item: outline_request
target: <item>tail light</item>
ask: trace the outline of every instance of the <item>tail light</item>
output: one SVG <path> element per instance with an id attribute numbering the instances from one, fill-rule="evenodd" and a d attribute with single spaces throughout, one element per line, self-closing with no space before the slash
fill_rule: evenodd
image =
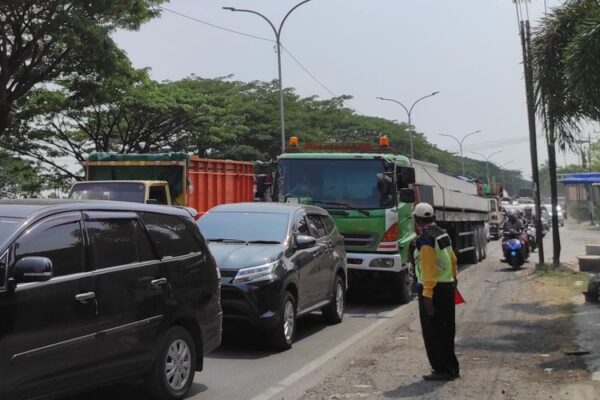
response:
<path id="1" fill-rule="evenodd" d="M 397 241 L 399 236 L 398 223 L 394 223 L 386 232 L 382 240 L 382 242 L 392 242 Z"/>

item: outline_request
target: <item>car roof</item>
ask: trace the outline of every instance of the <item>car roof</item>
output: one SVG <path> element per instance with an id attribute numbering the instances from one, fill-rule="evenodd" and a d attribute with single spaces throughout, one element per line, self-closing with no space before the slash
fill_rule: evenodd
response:
<path id="1" fill-rule="evenodd" d="M 0 200 L 0 216 L 7 217 L 19 218 L 23 219 L 42 215 L 68 211 L 83 211 L 87 210 L 108 211 L 140 211 L 164 213 L 189 217 L 189 212 L 179 207 L 155 205 L 149 205 L 141 203 L 110 201 L 82 200 L 60 199 L 25 199 L 21 200 Z"/>
<path id="2" fill-rule="evenodd" d="M 292 214 L 299 210 L 304 210 L 308 212 L 327 215 L 327 212 L 323 209 L 319 207 L 309 205 L 285 203 L 263 202 L 258 202 L 254 203 L 237 203 L 220 205 L 213 208 L 208 212 L 254 212 L 273 213 Z"/>

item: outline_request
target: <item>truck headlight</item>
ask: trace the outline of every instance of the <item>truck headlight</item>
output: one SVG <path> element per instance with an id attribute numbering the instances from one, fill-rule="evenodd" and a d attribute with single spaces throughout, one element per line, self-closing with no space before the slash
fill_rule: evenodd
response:
<path id="1" fill-rule="evenodd" d="M 394 266 L 394 259 L 390 258 L 377 258 L 372 260 L 371 260 L 369 264 L 369 267 L 376 268 L 393 268 Z"/>
<path id="2" fill-rule="evenodd" d="M 280 261 L 277 261 L 253 267 L 245 268 L 239 270 L 234 278 L 233 283 L 243 283 L 263 281 L 269 281 L 275 279 L 275 270 Z"/>

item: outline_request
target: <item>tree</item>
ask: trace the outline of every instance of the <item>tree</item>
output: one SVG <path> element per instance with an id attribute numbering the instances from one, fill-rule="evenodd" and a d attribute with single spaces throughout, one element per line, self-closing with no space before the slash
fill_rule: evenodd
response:
<path id="1" fill-rule="evenodd" d="M 600 28 L 598 14 L 600 7 L 598 0 L 570 0 L 560 7 L 554 9 L 546 15 L 535 34 L 532 49 L 532 62 L 536 100 L 536 108 L 543 121 L 546 133 L 550 179 L 550 191 L 553 210 L 553 245 L 554 249 L 553 260 L 556 267 L 560 262 L 560 243 L 558 225 L 557 205 L 556 144 L 563 148 L 575 145 L 575 134 L 578 130 L 578 124 L 583 119 L 600 115 L 600 96 L 596 92 L 597 103 L 586 96 L 594 94 L 594 90 L 598 91 L 597 86 L 593 90 L 583 87 L 594 82 L 600 82 L 598 75 L 599 71 L 592 68 L 596 65 L 600 65 L 600 47 L 598 35 L 595 31 Z"/>
<path id="2" fill-rule="evenodd" d="M 46 188 L 45 181 L 45 177 L 40 174 L 41 169 L 31 163 L 21 159 L 13 157 L 4 152 L 0 152 L 0 198 L 36 197 Z"/>
<path id="3" fill-rule="evenodd" d="M 37 85 L 52 82 L 57 79 L 79 76 L 94 77 L 109 75 L 130 67 L 126 56 L 116 45 L 109 35 L 117 29 L 136 30 L 141 24 L 158 15 L 157 7 L 166 0 L 4 0 L 0 4 L 0 136 L 9 125 L 9 120 L 14 104 Z"/>

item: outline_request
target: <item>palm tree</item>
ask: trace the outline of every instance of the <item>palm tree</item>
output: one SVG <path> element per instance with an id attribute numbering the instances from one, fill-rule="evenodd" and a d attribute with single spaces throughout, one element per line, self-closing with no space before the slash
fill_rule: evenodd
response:
<path id="1" fill-rule="evenodd" d="M 600 0 L 568 0 L 563 5 L 550 11 L 543 19 L 539 27 L 535 32 L 531 52 L 531 65 L 535 87 L 536 109 L 543 122 L 546 134 L 552 203 L 552 207 L 556 210 L 557 200 L 556 151 L 557 144 L 564 149 L 567 145 L 573 149 L 581 120 L 595 118 L 600 115 L 600 28 Z M 553 211 L 553 262 L 557 267 L 560 262 L 560 239 L 558 229 L 557 213 Z"/>

